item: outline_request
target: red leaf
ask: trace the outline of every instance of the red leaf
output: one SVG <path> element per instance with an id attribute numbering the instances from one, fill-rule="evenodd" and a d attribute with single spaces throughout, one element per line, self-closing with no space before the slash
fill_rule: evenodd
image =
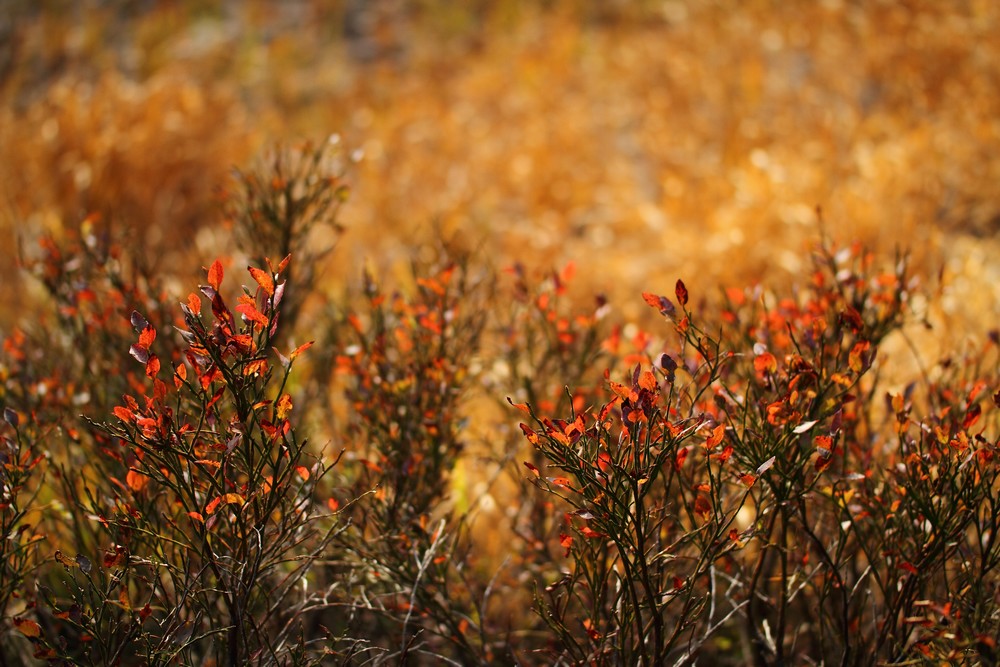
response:
<path id="1" fill-rule="evenodd" d="M 113 412 L 118 419 L 125 422 L 131 422 L 134 418 L 133 413 L 126 408 L 119 406 L 113 407 Z"/>
<path id="2" fill-rule="evenodd" d="M 224 271 L 221 263 L 219 260 L 215 260 L 208 270 L 208 282 L 216 292 L 218 292 L 224 276 Z"/>
<path id="3" fill-rule="evenodd" d="M 593 530 L 587 526 L 583 526 L 580 530 L 581 534 L 585 537 L 589 539 L 599 538 L 604 536 L 603 534 Z"/>
<path id="4" fill-rule="evenodd" d="M 536 477 L 540 477 L 540 472 L 537 467 L 530 463 L 526 461 L 522 464 L 531 471 Z"/>
<path id="5" fill-rule="evenodd" d="M 700 495 L 695 498 L 694 509 L 695 511 L 703 516 L 707 516 L 712 510 L 711 503 L 704 496 Z"/>
<path id="6" fill-rule="evenodd" d="M 275 290 L 272 276 L 268 273 L 256 267 L 248 266 L 248 270 L 252 277 L 258 284 L 269 296 L 273 297 Z"/>
<path id="7" fill-rule="evenodd" d="M 982 411 L 980 404 L 974 402 L 968 409 L 963 422 L 963 430 L 968 430 L 977 422 L 981 415 Z"/>
<path id="8" fill-rule="evenodd" d="M 675 295 L 680 305 L 683 307 L 688 303 L 688 291 L 686 287 L 682 281 L 678 280 L 675 287 Z"/>

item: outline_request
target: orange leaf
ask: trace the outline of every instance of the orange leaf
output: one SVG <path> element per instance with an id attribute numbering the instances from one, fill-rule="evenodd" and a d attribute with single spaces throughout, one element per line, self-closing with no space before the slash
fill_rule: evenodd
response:
<path id="1" fill-rule="evenodd" d="M 565 548 L 564 556 L 568 556 L 570 552 L 573 542 L 573 537 L 565 534 L 560 534 L 559 537 L 560 545 Z"/>
<path id="2" fill-rule="evenodd" d="M 706 441 L 704 446 L 708 450 L 712 450 L 722 442 L 724 438 L 726 428 L 725 424 L 719 424 L 713 429 L 711 434 Z"/>
<path id="3" fill-rule="evenodd" d="M 540 472 L 537 467 L 530 463 L 524 460 L 523 465 L 531 471 L 536 477 L 540 477 Z"/>
<path id="4" fill-rule="evenodd" d="M 151 378 L 155 378 L 158 373 L 160 369 L 160 363 L 158 359 L 155 355 L 150 355 L 146 364 L 145 371 L 147 377 Z"/>
<path id="5" fill-rule="evenodd" d="M 871 346 L 870 342 L 866 341 L 859 341 L 852 349 L 849 355 L 849 367 L 856 373 L 861 373 L 871 363 L 867 353 L 868 353 Z"/>
<path id="6" fill-rule="evenodd" d="M 126 482 L 130 489 L 137 492 L 140 491 L 146 487 L 149 481 L 149 477 L 131 468 L 126 475 Z"/>
<path id="7" fill-rule="evenodd" d="M 140 334 L 138 344 L 141 347 L 148 349 L 156 337 L 156 330 L 151 326 L 146 326 Z"/>
<path id="8" fill-rule="evenodd" d="M 219 260 L 215 260 L 208 270 L 208 282 L 216 292 L 218 292 L 224 276 L 224 271 L 221 263 Z"/>
<path id="9" fill-rule="evenodd" d="M 657 382 L 655 376 L 652 372 L 647 370 L 640 375 L 639 380 L 639 386 L 651 392 L 655 392 L 657 388 Z"/>
<path id="10" fill-rule="evenodd" d="M 756 356 L 754 360 L 754 367 L 757 373 L 761 374 L 768 373 L 775 373 L 777 370 L 777 361 L 773 354 L 769 352 L 765 352 Z"/>
<path id="11" fill-rule="evenodd" d="M 281 396 L 277 402 L 275 407 L 276 411 L 276 416 L 278 420 L 284 420 L 291 411 L 293 407 L 292 400 L 289 394 L 286 393 Z"/>
<path id="12" fill-rule="evenodd" d="M 245 303 L 237 306 L 235 310 L 245 316 L 247 320 L 257 323 L 264 327 L 268 327 L 268 318 L 259 311 L 254 305 Z"/>
<path id="13" fill-rule="evenodd" d="M 757 480 L 756 476 L 752 474 L 744 474 L 740 476 L 740 479 L 747 488 L 751 488 Z"/>
<path id="14" fill-rule="evenodd" d="M 200 315 L 201 305 L 201 300 L 199 296 L 194 293 L 190 293 L 187 299 L 187 303 L 188 307 L 192 314 L 196 315 Z"/>
<path id="15" fill-rule="evenodd" d="M 293 360 L 296 358 L 314 344 L 315 341 L 310 341 L 300 346 L 290 353 L 289 360 Z"/>
<path id="16" fill-rule="evenodd" d="M 32 638 L 37 638 L 41 636 L 41 629 L 38 623 L 29 619 L 25 619 L 18 617 L 14 617 L 13 622 L 16 629 L 22 633 L 25 637 Z"/>
<path id="17" fill-rule="evenodd" d="M 583 536 L 587 538 L 596 538 L 603 537 L 603 534 L 593 530 L 587 526 L 583 526 L 580 531 Z"/>
<path id="18" fill-rule="evenodd" d="M 296 472 L 304 481 L 308 481 L 310 477 L 310 473 L 309 469 L 304 466 L 296 466 Z"/>
<path id="19" fill-rule="evenodd" d="M 514 403 L 510 397 L 507 397 L 507 401 L 514 407 L 520 410 L 526 414 L 531 415 L 530 409 L 527 403 Z"/>
<path id="20" fill-rule="evenodd" d="M 116 417 L 122 421 L 127 422 L 131 422 L 134 418 L 133 413 L 126 408 L 119 406 L 113 407 L 113 412 Z"/>
<path id="21" fill-rule="evenodd" d="M 332 497 L 327 500 L 327 505 L 330 510 L 334 512 L 337 512 L 339 508 L 339 501 L 335 500 L 337 499 Z"/>
<path id="22" fill-rule="evenodd" d="M 244 500 L 241 495 L 233 493 L 229 493 L 217 497 L 208 504 L 205 509 L 207 514 L 213 514 L 221 504 L 237 504 L 242 506 Z"/>
<path id="23" fill-rule="evenodd" d="M 253 278 L 258 284 L 269 296 L 273 297 L 275 292 L 274 282 L 272 276 L 267 272 L 255 267 L 248 266 L 248 270 Z"/>

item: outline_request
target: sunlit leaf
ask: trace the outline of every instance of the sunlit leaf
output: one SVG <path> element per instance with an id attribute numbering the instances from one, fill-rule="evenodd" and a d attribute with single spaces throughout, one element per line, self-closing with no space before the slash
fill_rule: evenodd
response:
<path id="1" fill-rule="evenodd" d="M 224 271 L 221 263 L 219 260 L 215 260 L 209 268 L 207 274 L 208 284 L 218 293 L 224 276 Z"/>
<path id="2" fill-rule="evenodd" d="M 273 297 L 275 291 L 273 278 L 269 273 L 253 266 L 248 266 L 248 271 L 260 287 L 271 297 Z"/>
<path id="3" fill-rule="evenodd" d="M 301 345 L 291 352 L 288 357 L 290 361 L 293 361 L 300 355 L 308 349 L 313 345 L 315 341 L 310 341 Z"/>
<path id="4" fill-rule="evenodd" d="M 293 408 L 292 400 L 290 394 L 284 393 L 278 400 L 275 407 L 276 413 L 276 418 L 279 420 L 285 420 Z"/>

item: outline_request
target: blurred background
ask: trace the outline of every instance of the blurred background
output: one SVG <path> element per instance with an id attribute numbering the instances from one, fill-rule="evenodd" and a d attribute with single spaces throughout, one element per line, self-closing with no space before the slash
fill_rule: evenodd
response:
<path id="1" fill-rule="evenodd" d="M 192 275 L 219 253 L 233 252 L 219 201 L 233 170 L 274 144 L 339 135 L 345 151 L 362 158 L 346 174 L 353 193 L 340 218 L 347 229 L 324 274 L 330 288 L 357 278 L 365 264 L 383 272 L 398 271 L 442 234 L 460 240 L 499 269 L 515 261 L 546 268 L 575 260 L 584 292 L 605 291 L 626 317 L 644 310 L 640 290 L 667 292 L 678 276 L 697 294 L 724 284 L 783 281 L 808 267 L 808 250 L 820 238 L 819 206 L 827 233 L 840 242 L 859 240 L 891 260 L 894 248 L 908 249 L 937 298 L 931 316 L 939 336 L 980 335 L 995 323 L 1000 294 L 1000 189 L 1000 5 L 992 0 L 849 1 L 521 0 L 285 0 L 281 2 L 205 0 L 3 0 L 0 15 L 0 263 L 6 287 L 0 322 L 4 328 L 31 308 L 33 287 L 16 273 L 18 246 L 29 252 L 40 233 L 62 234 L 96 211 L 105 227 L 129 238 L 129 249 L 169 272 Z"/>

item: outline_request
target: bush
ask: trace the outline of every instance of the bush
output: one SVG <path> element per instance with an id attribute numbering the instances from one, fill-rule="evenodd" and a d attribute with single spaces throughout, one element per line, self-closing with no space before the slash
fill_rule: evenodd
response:
<path id="1" fill-rule="evenodd" d="M 670 297 L 644 293 L 667 337 L 609 322 L 607 303 L 580 309 L 569 296 L 572 265 L 537 281 L 518 265 L 501 281 L 474 271 L 470 258 L 446 253 L 434 267 L 415 268 L 410 289 L 388 290 L 366 274 L 358 293 L 333 303 L 318 345 L 287 343 L 304 337 L 297 308 L 315 291 L 317 265 L 329 252 L 305 240 L 321 226 L 339 235 L 335 216 L 344 193 L 325 148 L 304 147 L 239 176 L 244 189 L 232 205 L 248 256 L 261 256 L 236 290 L 219 260 L 206 269 L 206 283 L 172 307 L 160 275 L 145 274 L 88 218 L 76 240 L 46 241 L 33 267 L 53 305 L 43 324 L 8 333 L 4 340 L 0 592 L 4 656 L 29 665 L 31 655 L 54 664 L 600 664 L 908 664 L 994 661 L 1000 614 L 994 592 L 998 583 L 997 340 L 908 380 L 889 382 L 881 348 L 918 319 L 910 304 L 918 285 L 901 257 L 885 273 L 860 249 L 819 248 L 799 290 L 783 294 L 752 287 L 694 299 L 680 280 Z M 501 558 L 489 558 L 473 523 L 479 519 L 456 481 L 474 433 L 487 433 L 490 474 L 500 512 L 488 516 L 503 543 Z M 520 410 L 525 449 L 512 436 L 510 407 L 497 425 L 473 399 L 481 391 Z M 275 265 L 265 257 L 276 249 L 298 251 Z M 314 359 L 305 382 L 291 372 Z"/>

